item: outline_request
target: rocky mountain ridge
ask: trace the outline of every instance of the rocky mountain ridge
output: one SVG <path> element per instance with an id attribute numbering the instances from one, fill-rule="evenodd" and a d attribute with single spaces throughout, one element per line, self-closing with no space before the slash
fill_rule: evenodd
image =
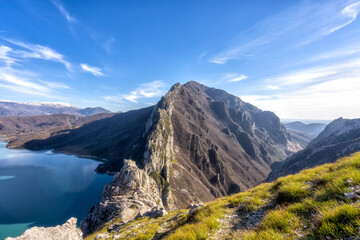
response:
<path id="1" fill-rule="evenodd" d="M 67 131 L 60 131 L 45 139 L 31 139 L 20 146 L 30 149 L 38 149 L 51 148 L 58 152 L 102 158 L 107 162 L 97 168 L 101 172 L 117 172 L 113 182 L 105 186 L 101 202 L 91 210 L 88 216 L 81 223 L 82 229 L 87 235 L 115 218 L 125 221 L 134 218 L 138 213 L 159 212 L 186 207 L 191 202 L 208 202 L 220 197 L 246 190 L 264 181 L 270 172 L 270 166 L 275 162 L 284 160 L 288 156 L 302 148 L 286 130 L 274 113 L 261 110 L 222 90 L 207 87 L 195 82 L 190 82 L 184 85 L 176 84 L 170 90 L 155 106 L 118 114 L 86 124 L 81 127 Z"/>
<path id="2" fill-rule="evenodd" d="M 301 148 L 287 132 L 277 116 L 271 112 L 261 110 L 222 90 L 210 88 L 195 82 L 190 82 L 184 85 L 175 84 L 156 106 L 115 115 L 109 118 L 90 123 L 83 127 L 43 140 L 35 140 L 25 143 L 24 147 L 31 149 L 39 149 L 45 146 L 62 152 L 91 155 L 108 159 L 107 163 L 98 169 L 102 171 L 120 171 L 112 183 L 105 187 L 102 200 L 81 223 L 82 229 L 85 233 L 90 233 L 115 217 L 124 220 L 134 218 L 139 212 L 150 211 L 156 206 L 158 210 L 163 207 L 168 210 L 186 207 L 188 203 L 195 201 L 205 202 L 250 188 L 265 180 L 270 170 L 270 165 L 276 161 L 280 161 Z"/>

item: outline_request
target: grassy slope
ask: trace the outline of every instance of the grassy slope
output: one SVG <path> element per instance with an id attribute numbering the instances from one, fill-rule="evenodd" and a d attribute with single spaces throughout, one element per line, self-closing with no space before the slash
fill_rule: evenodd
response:
<path id="1" fill-rule="evenodd" d="M 360 227 L 360 201 L 349 200 L 344 197 L 344 192 L 352 191 L 351 187 L 360 185 L 360 152 L 349 157 L 338 160 L 336 163 L 323 165 L 313 169 L 305 170 L 298 174 L 280 178 L 274 182 L 262 184 L 250 190 L 227 197 L 221 198 L 207 204 L 201 208 L 191 218 L 187 215 L 188 210 L 174 211 L 161 218 L 155 219 L 142 219 L 134 220 L 120 227 L 115 231 L 111 232 L 109 236 L 115 236 L 119 239 L 192 239 L 285 239 L 324 239 L 328 238 L 337 239 L 358 235 Z M 106 226 L 104 228 L 86 239 L 92 239 L 100 232 L 107 232 Z M 253 221 L 249 223 L 249 217 L 252 217 Z"/>

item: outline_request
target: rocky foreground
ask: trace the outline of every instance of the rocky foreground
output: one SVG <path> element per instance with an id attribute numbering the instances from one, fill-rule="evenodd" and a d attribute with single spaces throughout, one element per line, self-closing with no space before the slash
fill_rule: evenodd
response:
<path id="1" fill-rule="evenodd" d="M 360 152 L 349 157 L 343 158 L 332 164 L 328 164 L 304 171 L 298 174 L 280 178 L 272 183 L 266 183 L 244 192 L 218 199 L 205 205 L 199 204 L 191 204 L 188 209 L 167 212 L 163 209 L 153 208 L 146 212 L 140 212 L 132 219 L 126 220 L 120 215 L 114 217 L 101 228 L 94 233 L 85 237 L 85 239 L 153 239 L 181 240 L 186 239 L 272 239 L 276 240 L 287 239 L 344 239 L 349 240 L 360 239 Z M 76 228 L 76 219 L 72 219 L 63 225 L 52 228 L 33 228 L 28 230 L 21 236 L 14 239 L 23 240 L 61 239 L 72 240 L 82 239 L 82 232 Z M 136 189 L 130 177 L 126 188 Z M 126 198 L 122 201 L 132 201 L 136 205 L 136 199 Z M 138 177 L 145 176 L 142 172 L 134 172 Z M 118 186 L 108 185 L 115 192 Z M 128 169 L 132 167 L 132 163 L 126 163 Z M 147 182 L 147 176 L 143 179 Z"/>
<path id="2" fill-rule="evenodd" d="M 11 237 L 4 239 L 7 240 L 79 240 L 83 239 L 81 230 L 76 227 L 77 219 L 75 218 L 70 218 L 65 224 L 56 226 L 57 227 L 50 227 L 46 228 L 42 227 L 34 227 L 25 231 L 25 233 L 20 236 L 15 238 L 11 238 Z"/>
<path id="3" fill-rule="evenodd" d="M 172 240 L 195 239 L 272 239 L 276 240 L 287 239 L 360 239 L 360 151 L 350 157 L 343 158 L 332 164 L 327 164 L 311 169 L 303 171 L 298 174 L 280 178 L 274 182 L 262 184 L 245 192 L 218 199 L 203 206 L 192 205 L 190 209 L 171 211 L 161 217 L 139 216 L 133 220 L 126 222 L 117 219 L 113 219 L 95 233 L 86 237 L 86 239 L 163 239 Z"/>

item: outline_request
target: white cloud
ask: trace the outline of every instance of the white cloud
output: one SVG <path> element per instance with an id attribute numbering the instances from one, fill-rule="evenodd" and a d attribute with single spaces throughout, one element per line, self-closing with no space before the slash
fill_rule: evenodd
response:
<path id="1" fill-rule="evenodd" d="M 19 47 L 29 49 L 30 47 L 33 51 L 15 50 L 7 46 L 0 46 L 0 91 L 12 92 L 16 92 L 30 95 L 46 97 L 50 98 L 54 96 L 53 93 L 55 89 L 65 89 L 69 88 L 66 84 L 41 80 L 38 74 L 28 70 L 26 68 L 22 63 L 24 58 L 37 58 L 47 60 L 52 60 L 53 58 L 62 59 L 61 55 L 59 55 L 51 50 L 39 48 L 39 45 L 28 45 L 24 43 L 12 41 L 15 46 L 22 45 Z M 21 67 L 21 70 L 14 67 Z"/>
<path id="2" fill-rule="evenodd" d="M 277 90 L 281 88 L 279 86 L 271 85 L 267 85 L 266 88 L 272 90 Z"/>
<path id="3" fill-rule="evenodd" d="M 96 76 L 102 76 L 103 74 L 99 68 L 90 66 L 86 64 L 80 64 L 81 68 L 85 71 L 89 72 Z"/>
<path id="4" fill-rule="evenodd" d="M 68 11 L 65 8 L 60 2 L 56 0 L 53 0 L 51 1 L 65 18 L 69 23 L 71 23 L 76 22 L 76 18 L 70 15 Z"/>
<path id="5" fill-rule="evenodd" d="M 223 74 L 222 79 L 227 81 L 230 82 L 238 82 L 244 80 L 248 78 L 246 75 L 234 73 L 225 73 L 227 74 Z"/>
<path id="6" fill-rule="evenodd" d="M 234 74 L 232 74 L 228 76 L 228 81 L 231 82 L 238 82 L 244 80 L 248 78 L 247 76 L 242 74 L 240 75 Z"/>
<path id="7" fill-rule="evenodd" d="M 260 101 L 265 100 L 271 99 L 272 98 L 271 96 L 261 95 L 243 95 L 245 96 L 240 96 L 240 98 L 244 101 L 251 103 Z"/>
<path id="8" fill-rule="evenodd" d="M 9 66 L 17 61 L 16 60 L 16 59 L 10 57 L 9 54 L 10 52 L 11 54 L 12 50 L 10 47 L 2 45 L 1 47 L 0 45 L 0 61 L 2 61 L 8 66 Z"/>
<path id="9" fill-rule="evenodd" d="M 67 85 L 62 83 L 53 82 L 49 82 L 40 80 L 38 81 L 46 85 L 50 88 L 57 89 L 69 89 L 71 88 Z"/>
<path id="10" fill-rule="evenodd" d="M 302 84 L 307 84 L 325 81 L 327 81 L 331 79 L 335 79 L 344 76 L 353 76 L 360 75 L 360 59 L 351 59 L 351 60 L 340 63 L 303 69 L 298 70 L 275 77 L 268 79 L 264 82 L 270 85 L 281 86 L 288 86 Z"/>
<path id="11" fill-rule="evenodd" d="M 241 97 L 246 101 L 248 101 L 261 109 L 273 111 L 282 118 L 301 119 L 334 119 L 339 117 L 354 118 L 360 117 L 360 83 L 360 59 L 353 59 L 346 62 L 324 66 L 318 66 L 313 68 L 300 70 L 267 80 L 267 82 L 275 83 L 282 87 L 282 91 L 270 96 L 253 95 Z"/>
<path id="12" fill-rule="evenodd" d="M 123 94 L 114 96 L 106 96 L 103 98 L 107 101 L 118 102 L 122 103 L 124 99 L 125 100 L 135 103 L 137 103 L 139 99 L 143 98 L 147 98 L 158 97 L 164 95 L 168 87 L 168 85 L 162 81 L 152 81 L 154 82 L 145 83 L 140 85 L 140 87 L 131 92 L 127 94 Z"/>
<path id="13" fill-rule="evenodd" d="M 71 65 L 70 62 L 66 61 L 64 56 L 56 51 L 46 46 L 44 46 L 37 44 L 31 44 L 15 40 L 8 39 L 4 39 L 8 42 L 18 47 L 23 48 L 21 49 L 11 50 L 7 52 L 12 54 L 13 58 L 18 60 L 21 59 L 30 58 L 39 59 L 58 62 L 64 64 L 67 69 L 71 69 Z M 27 50 L 22 50 L 25 49 Z"/>
<path id="14" fill-rule="evenodd" d="M 360 105 L 358 104 L 360 101 L 360 78 L 349 78 L 347 79 L 340 79 L 318 84 L 305 89 L 282 94 L 270 99 L 265 99 L 246 97 L 243 99 L 249 102 L 264 110 L 269 110 L 273 111 L 282 118 L 301 119 L 322 119 L 331 120 L 339 117 L 354 118 L 360 118 Z"/>
<path id="15" fill-rule="evenodd" d="M 350 24 L 354 21 L 355 21 L 357 17 L 360 10 L 360 1 L 359 1 L 346 6 L 341 12 L 342 16 L 346 17 L 345 18 L 345 22 L 340 24 L 340 25 L 330 28 L 328 32 L 329 34 L 334 32 Z"/>
<path id="16" fill-rule="evenodd" d="M 17 70 L 10 67 L 0 67 L 0 91 L 3 90 L 21 93 L 29 95 L 46 97 L 52 99 L 54 90 L 60 88 L 69 88 L 65 85 L 60 83 L 53 82 L 49 82 L 38 80 L 39 76 L 37 74 L 23 70 Z"/>

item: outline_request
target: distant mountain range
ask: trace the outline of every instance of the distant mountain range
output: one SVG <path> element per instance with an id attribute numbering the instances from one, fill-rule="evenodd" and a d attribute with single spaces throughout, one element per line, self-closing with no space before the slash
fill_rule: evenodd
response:
<path id="1" fill-rule="evenodd" d="M 326 163 L 330 163 L 341 157 L 350 155 L 350 154 L 360 150 L 360 119 L 347 119 L 339 118 L 328 124 L 324 130 L 316 138 L 311 141 L 305 149 L 296 153 L 280 163 L 275 163 L 272 167 L 272 171 L 268 179 L 270 181 L 278 177 L 296 173 L 304 169 L 309 168 Z"/>
<path id="2" fill-rule="evenodd" d="M 41 115 L 62 114 L 66 114 L 84 116 L 88 116 L 97 114 L 102 113 L 111 113 L 111 111 L 105 109 L 100 107 L 92 108 L 88 108 L 82 109 L 73 105 L 66 103 L 21 103 L 0 101 L 0 117 L 11 116 L 34 116 Z"/>
<path id="3" fill-rule="evenodd" d="M 114 114 L 103 113 L 85 117 L 76 115 L 60 114 L 49 115 L 31 116 L 26 116 L 20 117 L 16 116 L 4 117 L 0 117 L 0 137 L 6 138 L 8 141 L 8 146 L 13 148 L 20 147 L 26 142 L 33 139 L 42 139 L 59 134 L 63 134 L 72 129 L 77 128 L 84 125 L 97 120 L 102 119 L 113 116 Z"/>
<path id="4" fill-rule="evenodd" d="M 315 137 L 326 128 L 326 124 L 320 123 L 312 123 L 306 124 L 299 121 L 294 121 L 296 122 L 284 123 L 284 125 L 287 129 L 295 131 L 312 135 Z"/>

